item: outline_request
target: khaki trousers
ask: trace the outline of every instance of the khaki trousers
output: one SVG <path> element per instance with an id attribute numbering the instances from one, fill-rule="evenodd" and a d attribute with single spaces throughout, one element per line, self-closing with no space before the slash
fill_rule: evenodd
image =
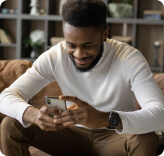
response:
<path id="1" fill-rule="evenodd" d="M 118 134 L 113 130 L 106 130 L 102 129 L 94 130 L 90 130 L 83 128 L 76 127 L 70 128 L 66 128 L 62 130 L 54 132 L 48 132 L 41 130 L 38 126 L 33 125 L 25 129 L 17 120 L 7 117 L 2 120 L 1 126 L 1 133 L 2 149 L 4 154 L 8 156 L 29 156 L 30 154 L 28 149 L 30 145 L 35 147 L 51 155 L 58 156 L 75 156 L 73 155 L 80 156 L 156 156 L 157 151 L 159 146 L 157 136 L 153 133 L 144 134 L 140 135 L 122 134 Z"/>

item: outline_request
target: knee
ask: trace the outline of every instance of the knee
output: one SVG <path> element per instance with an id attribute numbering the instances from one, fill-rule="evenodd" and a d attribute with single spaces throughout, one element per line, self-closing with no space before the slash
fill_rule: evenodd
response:
<path id="1" fill-rule="evenodd" d="M 1 125 L 1 130 L 5 130 L 13 128 L 14 125 L 17 125 L 18 120 L 17 122 L 17 120 L 10 117 L 6 117 L 2 120 Z"/>
<path id="2" fill-rule="evenodd" d="M 138 144 L 139 145 L 147 145 L 148 144 L 150 148 L 151 143 L 152 145 L 157 144 L 158 144 L 158 139 L 155 133 L 146 133 L 148 134 L 134 135 L 133 135 L 131 139 L 133 142 L 134 143 Z"/>
<path id="3" fill-rule="evenodd" d="M 17 131 L 19 128 L 21 130 L 23 127 L 17 120 L 10 117 L 6 117 L 2 120 L 1 125 L 1 136 L 5 136 L 5 134 L 10 135 L 11 134 L 15 134 L 13 132 Z"/>
<path id="4" fill-rule="evenodd" d="M 159 146 L 158 139 L 155 133 L 148 133 L 146 134 L 136 135 L 132 135 L 128 142 L 129 147 L 132 151 L 132 149 L 134 150 L 138 149 L 137 150 L 145 152 L 148 151 L 152 152 L 152 154 L 157 152 L 155 151 L 157 151 Z"/>

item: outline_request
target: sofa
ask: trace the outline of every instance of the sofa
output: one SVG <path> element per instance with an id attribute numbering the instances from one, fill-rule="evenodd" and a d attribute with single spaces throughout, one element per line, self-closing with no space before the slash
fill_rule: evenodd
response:
<path id="1" fill-rule="evenodd" d="M 29 68 L 32 66 L 32 62 L 31 62 L 27 60 L 0 60 L 0 93 L 7 87 L 8 87 L 19 77 Z M 41 91 L 32 98 L 29 101 L 30 104 L 36 106 L 34 107 L 40 108 L 47 103 L 45 103 L 45 98 L 44 98 L 46 95 L 51 96 L 58 96 L 62 94 L 60 88 L 56 82 L 52 82 L 47 86 L 41 90 Z M 49 156 L 49 155 L 33 147 L 30 147 L 30 152 L 32 156 Z M 4 115 L 0 113 L 0 121 L 5 117 Z M 1 150 L 1 145 L 0 148 Z"/>
<path id="2" fill-rule="evenodd" d="M 29 68 L 32 66 L 32 62 L 31 62 L 27 60 L 0 60 L 0 92 L 2 92 L 5 88 L 9 86 L 19 77 Z M 42 89 L 42 90 L 29 100 L 29 102 L 32 106 L 33 105 L 38 108 L 41 108 L 41 106 L 45 105 L 45 98 L 44 98 L 46 95 L 51 96 L 58 96 L 62 94 L 62 93 L 59 86 L 56 82 L 51 82 L 49 85 Z M 154 78 L 164 94 L 164 73 L 155 73 L 154 76 Z M 30 151 L 32 156 L 49 156 L 43 152 L 39 150 L 34 148 L 35 147 L 30 147 Z M 164 147 L 163 148 L 163 145 L 162 145 L 159 151 L 160 154 L 162 152 Z M 0 120 L 2 120 L 4 116 L 3 114 L 0 114 Z M 139 106 L 136 101 L 136 104 L 139 110 Z M 163 140 L 160 141 L 163 143 Z"/>

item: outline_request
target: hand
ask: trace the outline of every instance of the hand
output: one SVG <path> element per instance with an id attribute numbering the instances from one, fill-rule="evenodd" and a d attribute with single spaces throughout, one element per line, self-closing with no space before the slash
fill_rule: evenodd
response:
<path id="1" fill-rule="evenodd" d="M 87 103 L 77 98 L 78 97 L 66 96 L 63 95 L 59 97 L 61 99 L 59 100 L 70 101 L 74 103 L 76 107 L 73 108 L 62 112 L 61 114 L 55 115 L 54 116 L 54 122 L 57 124 L 62 124 L 65 126 L 73 126 L 76 124 L 80 124 L 90 128 L 100 128 L 109 126 L 108 117 L 109 113 L 107 112 L 103 112 L 96 109 Z"/>
<path id="2" fill-rule="evenodd" d="M 60 114 L 62 111 L 57 108 L 49 108 L 46 106 L 41 107 L 41 108 L 39 111 L 38 109 L 31 106 L 32 107 L 28 107 L 25 111 L 23 116 L 23 120 L 34 124 L 40 127 L 42 130 L 47 131 L 55 131 L 65 128 L 62 124 L 55 124 L 54 122 L 54 118 L 49 114 L 55 114 L 53 115 Z"/>

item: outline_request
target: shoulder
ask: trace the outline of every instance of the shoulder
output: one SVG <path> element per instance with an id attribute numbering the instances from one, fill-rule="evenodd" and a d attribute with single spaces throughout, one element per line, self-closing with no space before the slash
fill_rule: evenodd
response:
<path id="1" fill-rule="evenodd" d="M 137 57 L 138 59 L 138 57 L 143 58 L 143 56 L 139 50 L 126 43 L 122 42 L 112 39 L 108 39 L 105 44 L 107 45 L 105 46 L 108 52 L 108 53 L 112 53 L 113 55 L 113 61 L 118 61 L 124 63 L 122 62 L 128 61 Z"/>
<path id="2" fill-rule="evenodd" d="M 60 59 L 64 57 L 64 55 L 66 55 L 65 41 L 61 41 L 63 42 L 60 42 L 57 44 L 53 46 L 49 49 L 42 53 L 39 57 L 35 62 L 40 62 L 44 63 L 53 62 L 53 63 Z"/>
<path id="3" fill-rule="evenodd" d="M 124 55 L 124 57 L 129 54 L 131 53 L 138 52 L 139 52 L 137 49 L 126 43 L 122 42 L 112 39 L 108 39 L 107 42 L 109 48 L 110 46 L 110 50 L 114 51 L 116 56 L 120 56 L 123 57 Z"/>
<path id="4" fill-rule="evenodd" d="M 127 76 L 128 74 L 128 77 L 132 77 L 132 75 L 135 75 L 138 71 L 142 71 L 150 73 L 151 72 L 147 72 L 150 71 L 149 66 L 147 61 L 141 52 L 137 49 L 131 46 L 126 43 L 121 42 L 111 39 L 107 41 L 109 50 L 109 52 L 112 52 L 113 50 L 113 59 L 112 63 L 118 66 L 120 65 L 122 72 Z"/>
<path id="5" fill-rule="evenodd" d="M 52 47 L 48 50 L 41 54 L 38 59 L 34 62 L 33 67 L 37 67 L 38 69 L 41 68 L 55 68 L 59 61 L 64 59 L 64 55 L 66 55 L 65 44 L 65 42 L 63 41 Z"/>
<path id="6" fill-rule="evenodd" d="M 60 42 L 57 44 L 51 47 L 47 52 L 49 52 L 46 54 L 52 56 L 50 57 L 55 56 L 60 56 L 65 55 L 66 51 L 66 46 L 65 41 L 61 41 L 63 42 Z"/>

